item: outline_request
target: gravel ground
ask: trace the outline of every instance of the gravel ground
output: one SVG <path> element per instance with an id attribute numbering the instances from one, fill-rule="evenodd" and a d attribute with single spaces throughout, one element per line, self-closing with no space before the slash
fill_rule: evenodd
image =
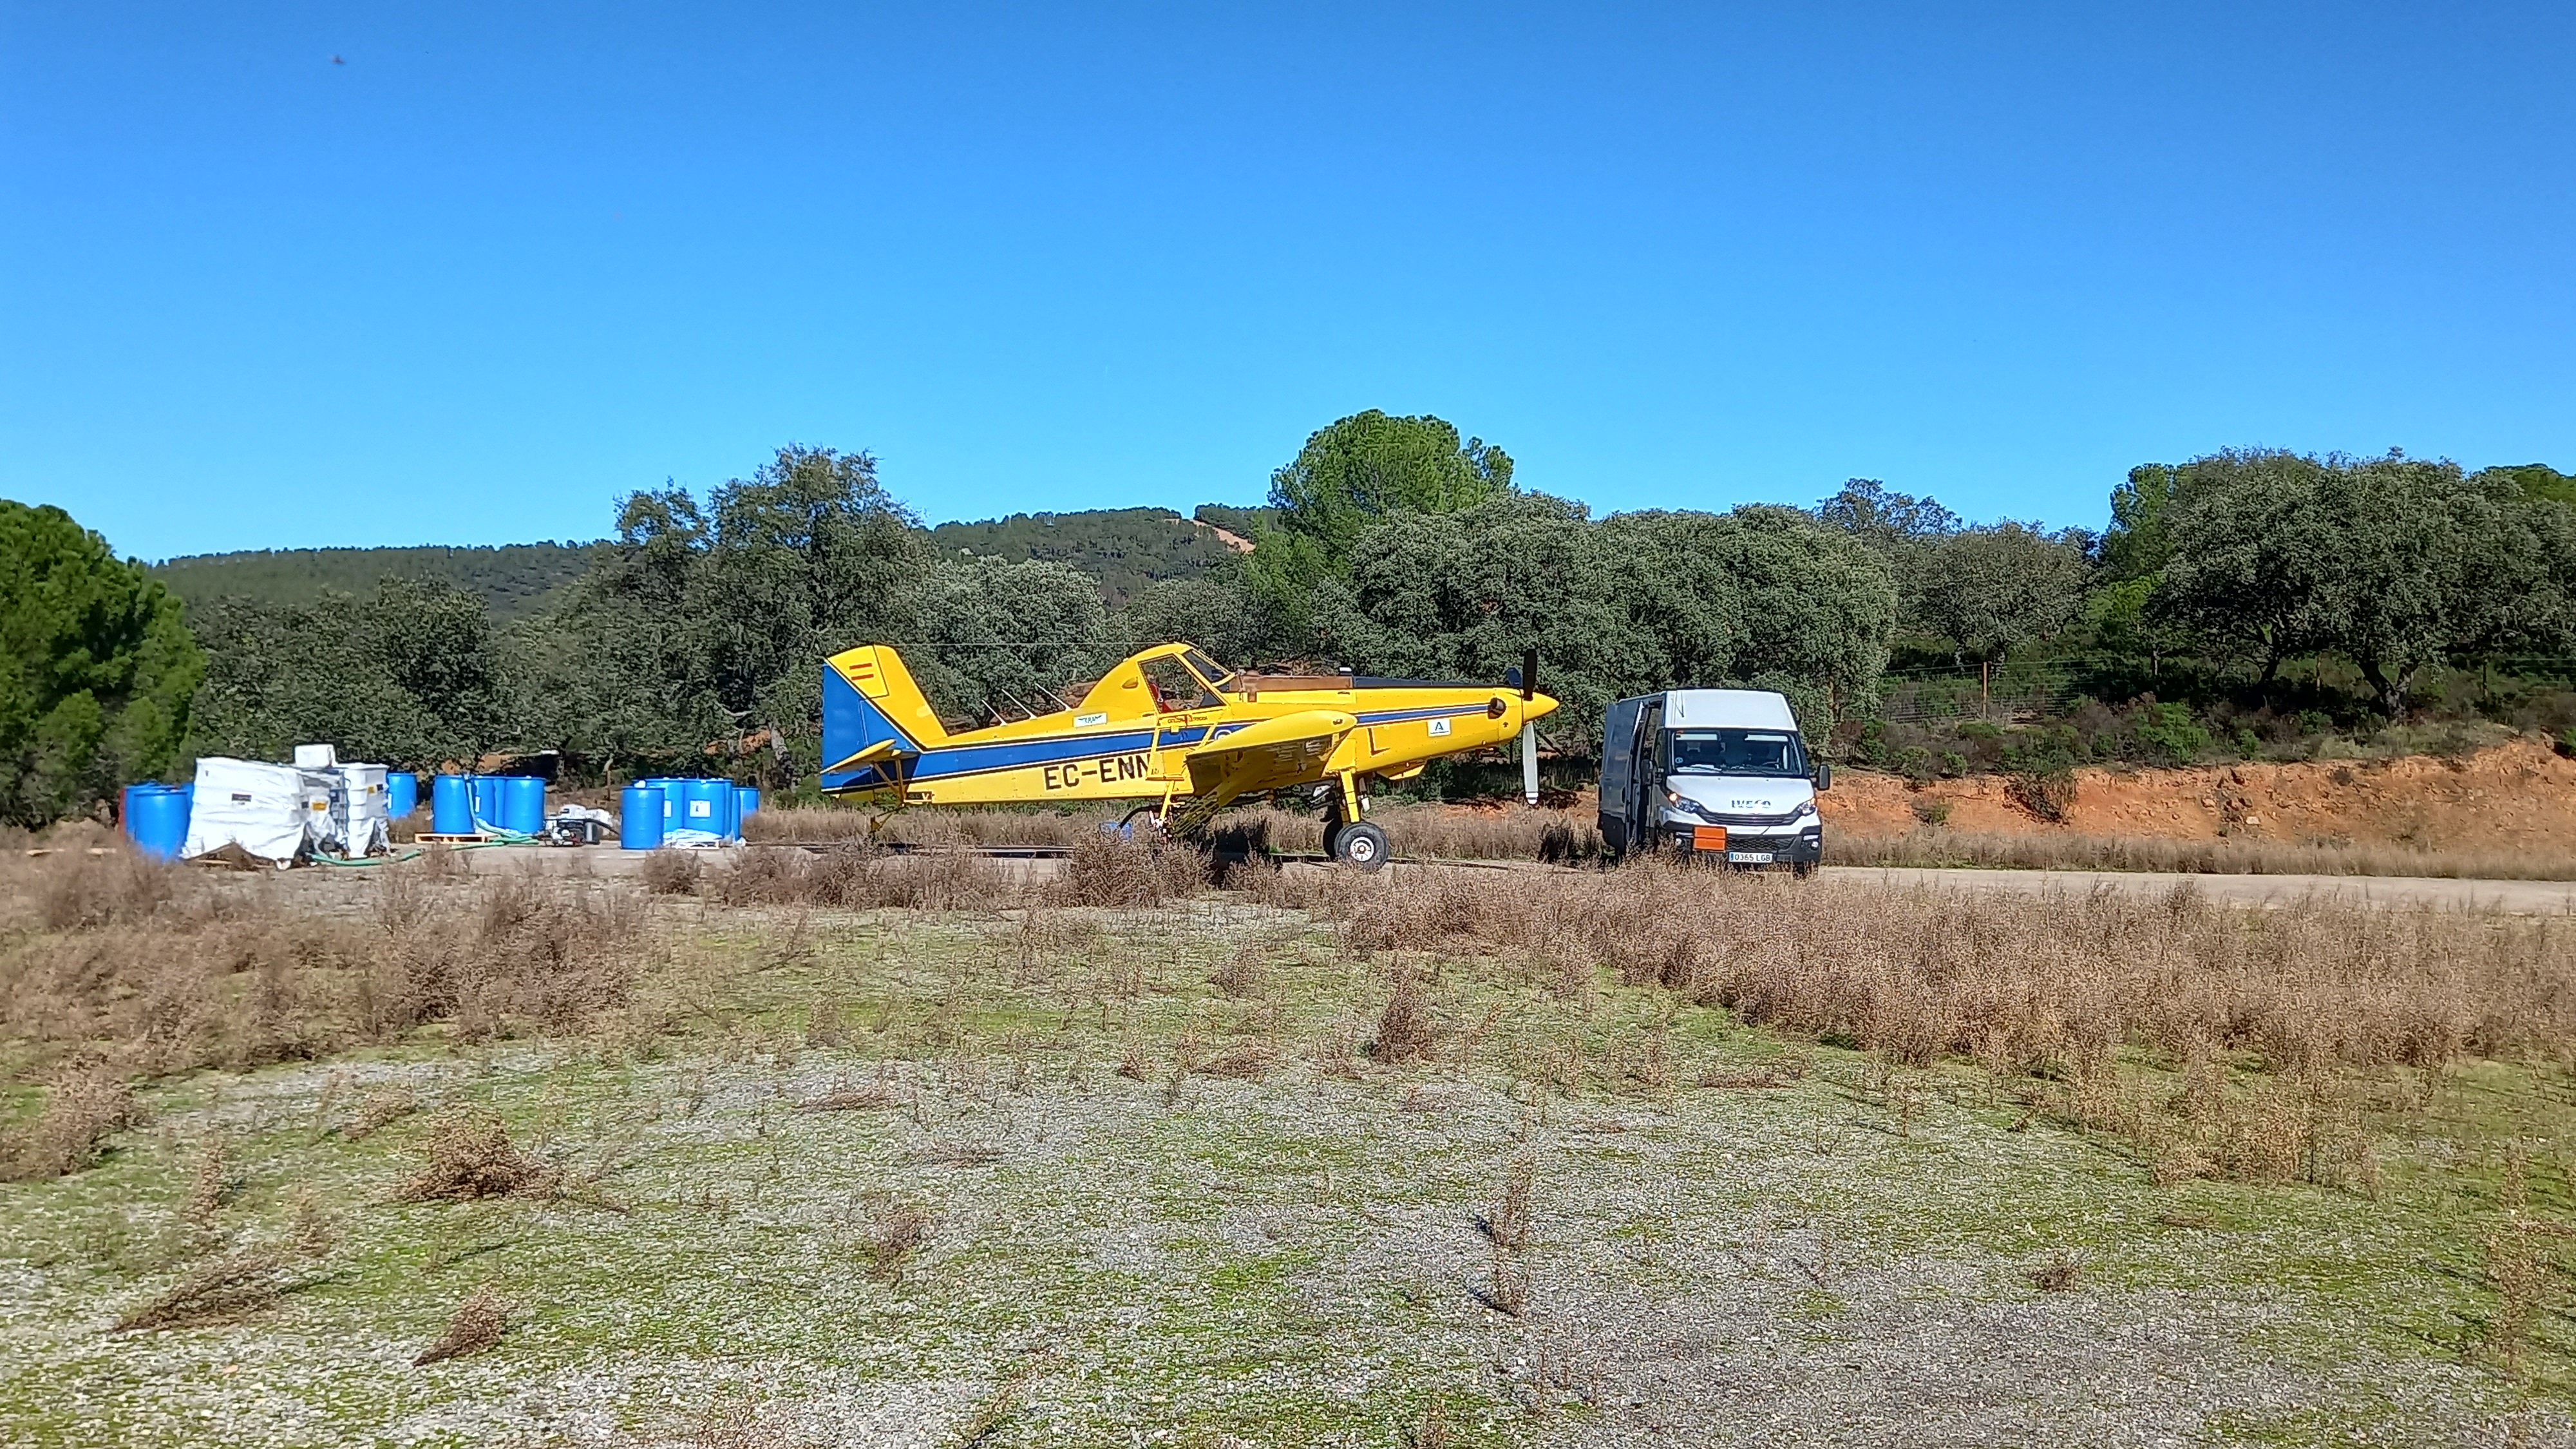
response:
<path id="1" fill-rule="evenodd" d="M 1144 943 L 1067 935 L 1059 966 L 1016 955 L 1008 923 L 949 916 L 794 923 L 802 962 L 669 985 L 704 1035 L 392 1050 L 158 1085 L 152 1120 L 94 1170 L 0 1193 L 0 1441 L 47 1445 L 1395 1445 L 2576 1444 L 2554 1325 L 2552 1371 L 2525 1383 L 2465 1361 L 2459 1347 L 2490 1305 L 2456 1185 L 2418 1166 L 2456 1153 L 2429 1120 L 2390 1142 L 2382 1197 L 2212 1181 L 2158 1188 L 2121 1148 L 1989 1101 L 1971 1073 L 1927 1074 L 1900 1112 L 1856 1054 L 1785 1047 L 1712 1011 L 1671 1018 L 1679 1083 L 1708 1066 L 1781 1067 L 1775 1086 L 1558 1094 L 1535 1059 L 1576 1008 L 1524 1001 L 1485 1048 L 1396 1069 L 1306 1055 L 1378 979 L 1279 913 L 1203 902 L 1157 919 Z M 282 1239 L 302 1195 L 337 1225 L 338 1246 L 296 1268 L 281 1301 L 229 1323 L 120 1335 L 112 1323 L 221 1246 Z M 402 1201 L 440 1109 L 492 1111 L 579 1191 L 463 1203 Z M 488 1284 L 513 1306 L 498 1348 L 423 1368 L 411 1362 L 465 1296 Z M 1209 1055 L 1269 1032 L 1283 1060 L 1259 1080 L 1171 1076 L 1182 1020 Z M 205 1142 L 233 1143 L 240 1188 L 202 1229 L 180 1214 Z M 929 1215 L 923 1247 L 874 1274 L 869 1244 L 896 1203 Z M 1212 964 L 1247 951 L 1274 961 L 1264 1001 L 1211 998 Z M 2522 1131 L 2549 1140 L 2565 1093 L 2501 1071 Z M 1670 1005 L 1611 992 L 1581 1021 L 1615 1041 Z M 808 1046 L 806 1012 L 820 990 L 847 997 L 853 1041 Z M 401 1086 L 422 1106 L 359 1141 L 348 1129 L 360 1102 Z M 1122 1011 L 1163 1010 L 1149 1057 L 1121 1076 Z M 785 919 L 707 914 L 702 927 L 750 953 Z M 1124 998 L 1082 996 L 1091 973 L 1142 958 L 1148 979 Z M 866 1110 L 797 1110 L 853 1085 L 887 1093 Z M 1017 1016 L 959 997 L 972 971 L 996 1000 L 1026 985 Z M 1513 1239 L 1508 1184 L 1526 1174 L 1529 1232 Z M 361 887 L 326 882 L 316 907 L 358 909 Z"/>
<path id="2" fill-rule="evenodd" d="M 2229 1229 L 2156 1227 L 2172 1203 L 2113 1154 L 1968 1107 L 1936 1106 L 1899 1136 L 1848 1085 L 1817 1078 L 1780 1091 L 1689 1093 L 1670 1103 L 1541 1101 L 1473 1081 L 1190 1081 L 1180 1094 L 1099 1072 L 1018 1092 L 931 1070 L 896 1077 L 904 1108 L 797 1114 L 852 1067 L 811 1052 L 791 1066 L 689 1059 L 621 1071 L 525 1048 L 481 1063 L 376 1063 L 339 1095 L 392 1079 L 502 1108 L 561 1162 L 628 1161 L 605 1180 L 628 1211 L 518 1202 L 436 1206 L 392 1201 L 418 1122 L 333 1153 L 303 1129 L 333 1069 L 311 1066 L 197 1083 L 167 1105 L 168 1134 L 188 1142 L 221 1124 L 249 1143 L 254 1174 L 323 1186 L 348 1215 L 351 1245 L 274 1312 L 237 1325 L 127 1336 L 102 1331 L 135 1288 L 75 1261 L 8 1259 L 0 1318 L 0 1401 L 26 1443 L 955 1444 L 983 1407 L 1008 1404 L 989 1443 L 1400 1443 L 1436 1410 L 1455 1443 L 1646 1445 L 2314 1442 L 2576 1444 L 2576 1422 L 2478 1368 L 2391 1352 L 2371 1296 L 2401 1285 L 2406 1262 L 2341 1203 L 2279 1189 L 2289 1212 Z M 1519 1157 L 1535 1166 L 1528 1308 L 1516 1319 L 1491 1309 L 1495 1250 L 1478 1226 Z M 424 1370 L 407 1362 L 462 1292 L 488 1278 L 520 1304 L 521 1322 L 500 1351 Z M 896 1284 L 867 1279 L 851 1250 L 873 1194 L 917 1199 L 939 1215 L 927 1250 Z M 2278 1272 L 2281 1246 L 2343 1233 L 2333 1289 Z M 48 1216 L 22 1187 L 4 1202 L 20 1250 Z M 2083 1265 L 2067 1291 L 2041 1292 L 2028 1275 L 2062 1251 Z M 60 1185 L 103 1200 L 139 1160 Z M 934 1161 L 931 1150 L 963 1144 L 995 1153 L 988 1163 Z M 53 1202 L 56 1229 L 101 1203 Z"/>

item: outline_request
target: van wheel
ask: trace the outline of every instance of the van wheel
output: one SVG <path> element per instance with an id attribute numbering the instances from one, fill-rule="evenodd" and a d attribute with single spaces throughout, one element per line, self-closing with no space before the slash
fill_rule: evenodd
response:
<path id="1" fill-rule="evenodd" d="M 1330 850 L 1333 857 L 1362 871 L 1374 871 L 1382 867 L 1390 853 L 1385 831 L 1373 823 L 1359 822 L 1346 825 L 1333 837 Z"/>
<path id="2" fill-rule="evenodd" d="M 1811 862 L 1794 862 L 1791 867 L 1793 878 L 1804 879 L 1811 877 L 1816 865 Z"/>

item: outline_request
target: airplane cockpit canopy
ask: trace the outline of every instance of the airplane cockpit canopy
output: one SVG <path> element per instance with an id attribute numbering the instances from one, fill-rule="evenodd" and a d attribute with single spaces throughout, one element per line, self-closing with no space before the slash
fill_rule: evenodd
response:
<path id="1" fill-rule="evenodd" d="M 1166 654 L 1139 660 L 1138 666 L 1154 696 L 1157 711 L 1165 713 L 1221 706 L 1223 702 L 1201 677 L 1179 657 Z"/>
<path id="2" fill-rule="evenodd" d="M 1224 691 L 1233 678 L 1232 672 L 1224 669 L 1194 646 L 1183 650 L 1182 659 L 1201 680 L 1213 690 Z"/>

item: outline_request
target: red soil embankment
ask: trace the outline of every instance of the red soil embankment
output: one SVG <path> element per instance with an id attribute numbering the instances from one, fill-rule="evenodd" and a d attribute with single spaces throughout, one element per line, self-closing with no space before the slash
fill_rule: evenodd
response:
<path id="1" fill-rule="evenodd" d="M 2058 823 L 2043 820 L 2014 798 L 2005 777 L 1985 776 L 1913 784 L 1900 777 L 1857 770 L 1840 771 L 1820 804 L 1827 824 L 1859 836 L 1895 835 L 1923 827 L 1925 810 L 1947 804 L 1946 828 L 1962 832 L 2204 840 L 2225 837 L 2300 843 L 2395 844 L 2430 850 L 2532 850 L 2576 855 L 2576 763 L 2537 738 L 2523 737 L 2470 755 L 2117 771 L 2100 768 L 2078 769 L 2073 800 Z"/>

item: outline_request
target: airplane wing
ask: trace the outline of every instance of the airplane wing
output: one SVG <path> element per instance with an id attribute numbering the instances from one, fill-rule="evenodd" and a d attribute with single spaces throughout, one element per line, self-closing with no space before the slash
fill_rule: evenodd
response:
<path id="1" fill-rule="evenodd" d="M 1343 711 L 1313 710 L 1283 715 L 1234 731 L 1191 750 L 1184 757 L 1192 778 L 1192 794 L 1221 801 L 1252 791 L 1276 788 L 1317 778 L 1340 743 L 1357 725 L 1356 716 Z"/>

